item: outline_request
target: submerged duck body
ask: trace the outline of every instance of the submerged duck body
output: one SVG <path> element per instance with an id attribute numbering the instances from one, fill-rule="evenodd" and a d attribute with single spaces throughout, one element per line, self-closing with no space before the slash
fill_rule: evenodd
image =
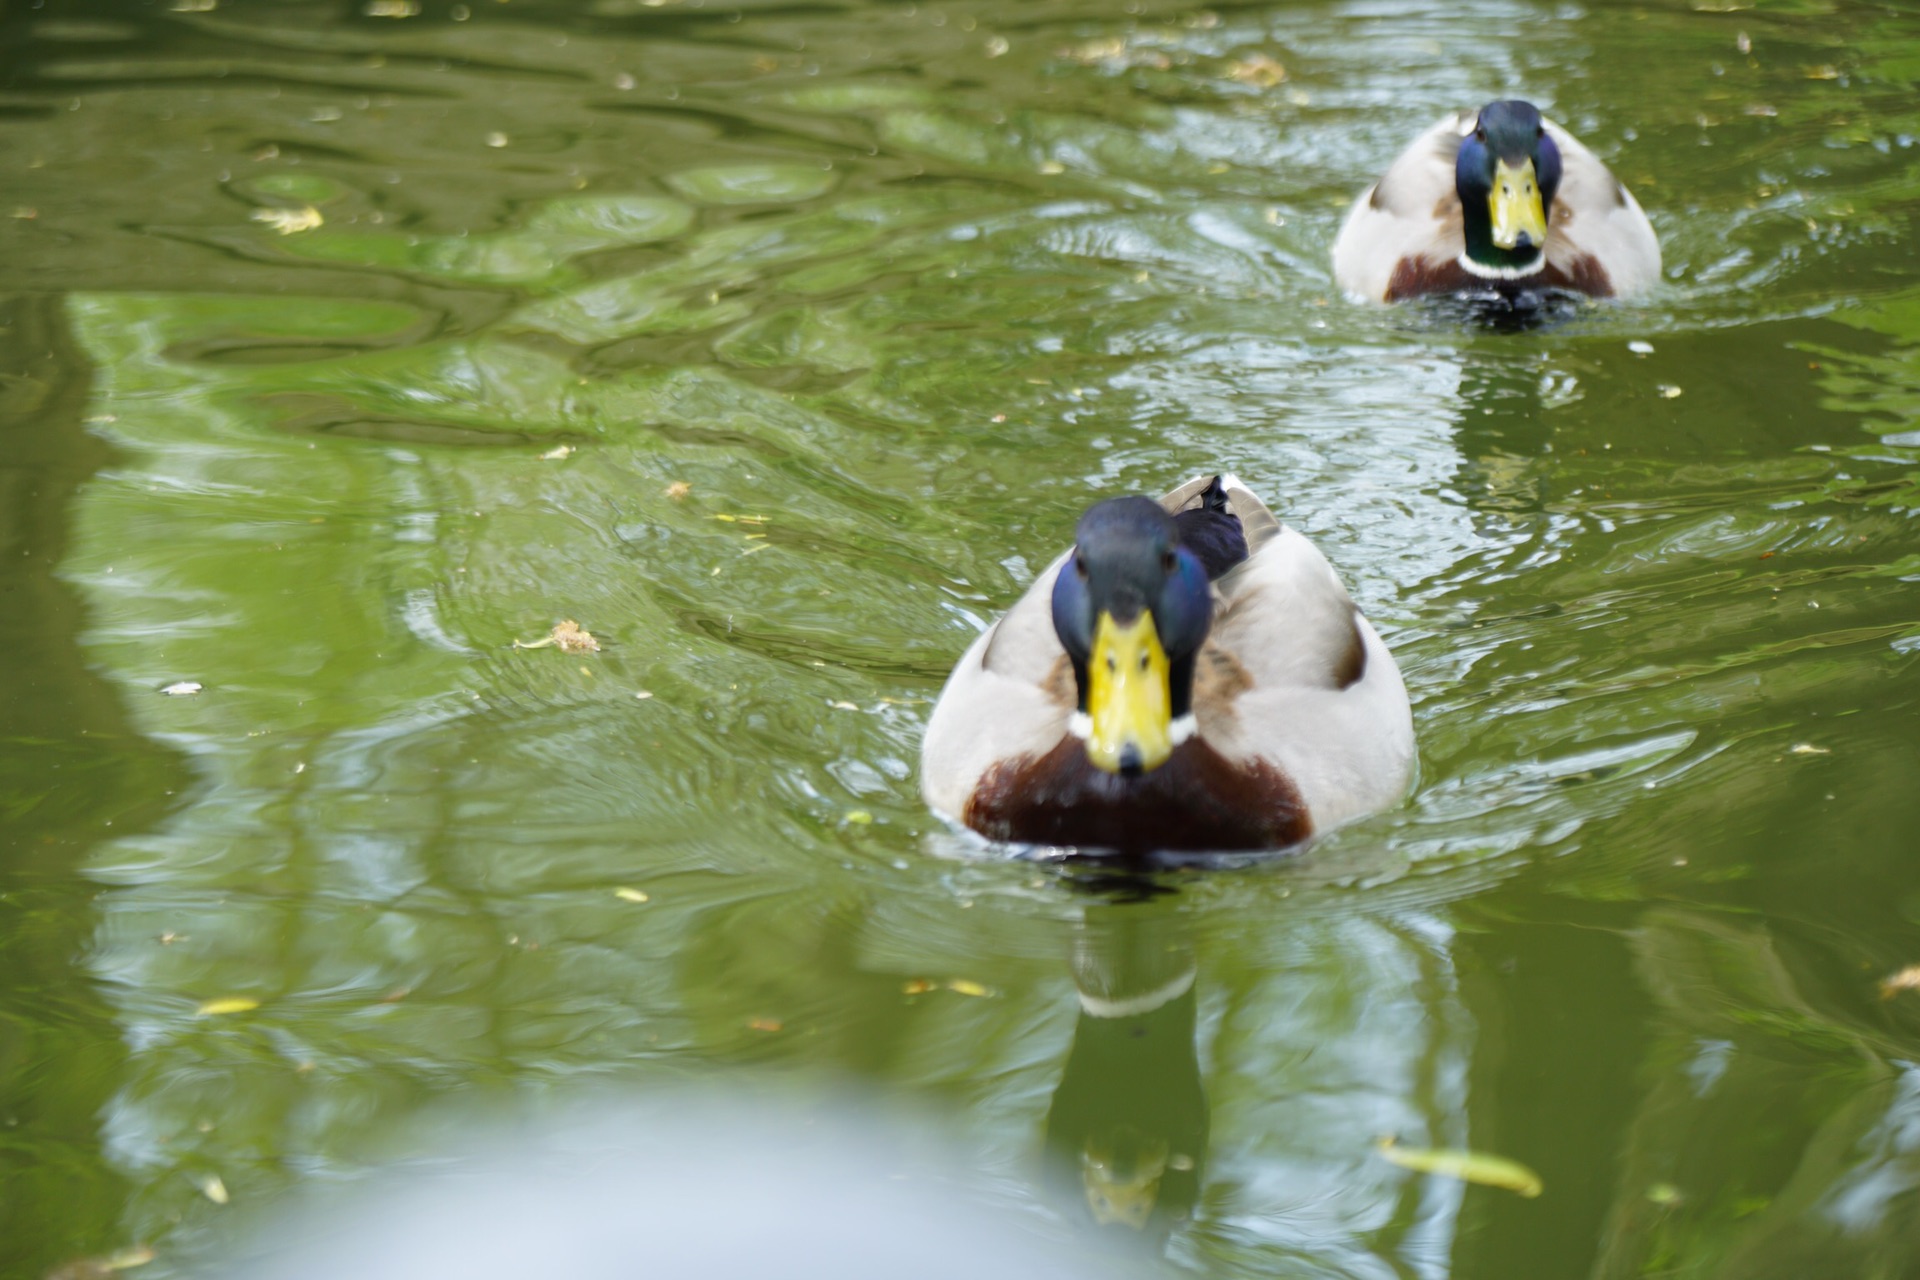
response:
<path id="1" fill-rule="evenodd" d="M 1627 297 L 1652 287 L 1660 279 L 1661 257 L 1657 239 L 1641 206 L 1592 151 L 1525 101 L 1506 101 L 1448 115 L 1414 141 L 1355 203 L 1342 224 L 1333 248 L 1334 275 L 1342 290 L 1359 301 L 1392 302 L 1427 294 L 1499 295 L 1508 299 L 1556 291 L 1598 298 Z"/>
<path id="2" fill-rule="evenodd" d="M 1413 769 L 1414 749 L 1409 702 L 1395 662 L 1317 549 L 1231 476 L 1202 476 L 1159 499 L 1122 498 L 1096 505 L 1080 522 L 1075 542 L 961 658 L 933 711 L 922 748 L 922 791 L 930 806 L 991 839 L 1136 852 L 1249 850 L 1281 847 L 1403 797 Z"/>

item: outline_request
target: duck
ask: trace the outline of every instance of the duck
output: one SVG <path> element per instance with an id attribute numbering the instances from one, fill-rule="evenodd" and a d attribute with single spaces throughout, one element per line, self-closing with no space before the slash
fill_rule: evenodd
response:
<path id="1" fill-rule="evenodd" d="M 1354 203 L 1339 229 L 1332 252 L 1335 281 L 1355 301 L 1389 303 L 1426 294 L 1464 294 L 1512 300 L 1554 293 L 1621 299 L 1645 292 L 1661 279 L 1661 253 L 1656 234 L 1637 200 L 1591 150 L 1525 100 L 1504 100 L 1448 115 L 1419 136 Z"/>
<path id="2" fill-rule="evenodd" d="M 1408 790 L 1417 758 L 1409 699 L 1397 663 L 1319 550 L 1230 473 L 1194 477 L 1159 499 L 1130 495 L 1095 503 L 1077 522 L 1074 541 L 962 655 L 932 710 L 922 742 L 920 789 L 933 811 L 993 841 L 1118 854 L 1237 852 L 1286 848 L 1341 823 L 1399 802 Z"/>

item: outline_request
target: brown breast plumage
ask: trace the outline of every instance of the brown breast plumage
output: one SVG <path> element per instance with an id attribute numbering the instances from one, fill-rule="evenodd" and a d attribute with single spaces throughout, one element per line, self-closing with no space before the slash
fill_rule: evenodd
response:
<path id="1" fill-rule="evenodd" d="M 1299 791 L 1284 773 L 1263 762 L 1233 763 L 1198 737 L 1181 744 L 1161 767 L 1132 779 L 1100 770 L 1088 760 L 1083 742 L 1069 735 L 1042 757 L 1027 756 L 999 763 L 982 778 L 962 814 L 967 825 L 992 839 L 1143 853 L 1157 851 L 1226 851 L 1276 848 L 1298 842 L 1311 833 L 1312 823 Z"/>

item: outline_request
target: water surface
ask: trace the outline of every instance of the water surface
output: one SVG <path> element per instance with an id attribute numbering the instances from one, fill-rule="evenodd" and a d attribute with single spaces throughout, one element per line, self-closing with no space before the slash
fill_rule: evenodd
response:
<path id="1" fill-rule="evenodd" d="M 0 1274 L 23 1277 L 148 1241 L 147 1277 L 191 1276 L 291 1192 L 357 1177 L 433 1106 L 744 1073 L 843 1081 L 956 1123 L 972 1158 L 1052 1230 L 1130 1236 L 1181 1274 L 1364 1277 L 1907 1275 L 1920 1266 L 1920 997 L 1879 983 L 1917 961 L 1920 702 L 1920 270 L 1911 245 L 1920 195 L 1920 27 L 1870 4 L 1384 5 L 485 3 L 81 3 L 0 9 L 0 436 L 10 677 L 0 690 Z M 1423 779 L 1411 801 L 1275 863 L 1167 878 L 1145 902 L 1069 871 L 985 854 L 921 808 L 913 768 L 929 703 L 966 642 L 1060 549 L 1088 501 L 1233 469 L 1324 548 L 1399 657 L 1415 701 Z M 1656 296 L 1520 335 L 1340 299 L 1326 257 L 1343 204 L 1442 110 L 1525 94 L 1597 148 L 1651 212 L 1670 277 Z M 1382 1138 L 1500 1152 L 1541 1173 L 1539 1199 L 1413 1174 L 1379 1158 Z M 515 647 L 571 617 L 602 640 L 597 655 Z M 1182 993 L 1129 1021 L 1089 1013 L 1141 987 Z"/>

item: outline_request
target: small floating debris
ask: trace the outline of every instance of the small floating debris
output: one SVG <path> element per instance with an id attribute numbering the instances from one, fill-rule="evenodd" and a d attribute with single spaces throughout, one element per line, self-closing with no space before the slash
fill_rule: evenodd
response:
<path id="1" fill-rule="evenodd" d="M 850 810 L 844 815 L 844 819 L 847 823 L 855 825 L 871 825 L 874 821 L 874 817 L 870 812 L 863 810 Z"/>
<path id="2" fill-rule="evenodd" d="M 1674 399 L 1680 397 L 1683 393 L 1683 389 L 1677 385 L 1667 384 L 1659 384 L 1656 389 L 1659 396 L 1664 399 Z"/>
<path id="3" fill-rule="evenodd" d="M 902 989 L 903 994 L 913 996 L 927 993 L 937 989 L 937 984 L 924 979 L 913 979 L 903 984 Z"/>
<path id="4" fill-rule="evenodd" d="M 763 1017 L 750 1018 L 747 1025 L 750 1030 L 767 1033 L 777 1033 L 783 1029 L 784 1023 L 779 1019 Z"/>
<path id="5" fill-rule="evenodd" d="M 1253 53 L 1235 61 L 1228 66 L 1227 73 L 1229 79 L 1262 88 L 1271 88 L 1287 80 L 1287 71 L 1280 62 L 1263 53 Z"/>
<path id="6" fill-rule="evenodd" d="M 324 219 L 319 210 L 311 205 L 305 205 L 297 209 L 277 208 L 255 209 L 250 216 L 252 220 L 265 224 L 283 236 L 301 233 L 316 229 L 323 225 Z"/>
<path id="7" fill-rule="evenodd" d="M 592 634 L 588 632 L 572 619 L 565 619 L 555 625 L 547 636 L 531 642 L 513 641 L 513 647 L 521 649 L 536 649 L 552 646 L 565 653 L 587 653 L 600 651 L 601 646 Z"/>
<path id="8" fill-rule="evenodd" d="M 554 460 L 563 460 L 572 455 L 576 450 L 573 445 L 563 444 L 538 455 L 539 460 L 545 461 Z"/>
<path id="9" fill-rule="evenodd" d="M 858 705 L 849 701 L 839 700 L 835 700 L 828 703 L 830 708 L 851 711 L 859 711 L 860 709 Z"/>
<path id="10" fill-rule="evenodd" d="M 991 997 L 994 993 L 992 989 L 975 981 L 964 979 L 954 979 L 946 983 L 946 989 L 957 994 L 970 997 L 981 998 Z"/>
<path id="11" fill-rule="evenodd" d="M 223 1206 L 229 1203 L 230 1197 L 223 1180 L 216 1174 L 208 1174 L 195 1180 L 203 1195 L 214 1204 Z"/>
<path id="12" fill-rule="evenodd" d="M 1831 754 L 1831 749 L 1821 747 L 1808 743 L 1797 743 L 1790 748 L 1790 755 L 1813 756 Z"/>
<path id="13" fill-rule="evenodd" d="M 1909 965 L 1883 979 L 1879 985 L 1880 998 L 1884 1000 L 1889 999 L 1903 991 L 1920 990 L 1920 965 Z"/>
<path id="14" fill-rule="evenodd" d="M 614 896 L 624 901 L 637 904 L 644 904 L 650 901 L 650 895 L 643 891 L 635 888 L 622 886 L 614 890 Z"/>
<path id="15" fill-rule="evenodd" d="M 47 1274 L 45 1280 L 98 1280 L 102 1277 L 149 1264 L 156 1256 L 154 1249 L 145 1245 L 134 1245 L 103 1256 L 76 1259 L 60 1266 Z"/>
<path id="16" fill-rule="evenodd" d="M 1525 1198 L 1534 1198 L 1541 1194 L 1543 1185 L 1537 1173 L 1524 1165 L 1504 1157 L 1466 1150 L 1402 1147 L 1391 1137 L 1381 1139 L 1376 1146 L 1379 1154 L 1391 1163 L 1414 1172 L 1431 1174 L 1509 1190 Z"/>
<path id="17" fill-rule="evenodd" d="M 996 35 L 988 38 L 984 43 L 983 50 L 986 57 L 990 59 L 1005 55 L 1010 49 L 1010 44 L 1008 40 L 1001 36 Z"/>
<path id="18" fill-rule="evenodd" d="M 677 500 L 683 499 L 691 493 L 691 486 L 687 481 L 677 480 L 668 484 L 663 491 L 664 495 L 670 499 Z"/>
<path id="19" fill-rule="evenodd" d="M 392 19 L 404 19 L 416 16 L 421 12 L 421 7 L 417 0 L 368 0 L 363 9 L 363 13 L 368 17 Z"/>
<path id="20" fill-rule="evenodd" d="M 1643 340 L 1634 340 L 1627 343 L 1627 350 L 1637 356 L 1646 356 L 1654 353 L 1654 348 L 1651 343 Z"/>
<path id="21" fill-rule="evenodd" d="M 190 696 L 200 693 L 203 689 L 203 685 L 195 681 L 179 681 L 164 687 L 158 691 L 163 695 L 177 697 Z"/>
<path id="22" fill-rule="evenodd" d="M 211 999 L 200 1004 L 196 1010 L 196 1016 L 203 1017 L 218 1016 L 251 1011 L 260 1007 L 260 1001 L 256 998 L 241 996 L 230 996 Z"/>
<path id="23" fill-rule="evenodd" d="M 639 690 L 634 693 L 634 699 L 643 701 L 651 699 L 655 696 L 651 690 Z"/>
<path id="24" fill-rule="evenodd" d="M 506 133 L 499 131 L 492 131 L 486 137 L 485 142 L 488 147 L 498 149 L 507 147 L 511 141 Z"/>

